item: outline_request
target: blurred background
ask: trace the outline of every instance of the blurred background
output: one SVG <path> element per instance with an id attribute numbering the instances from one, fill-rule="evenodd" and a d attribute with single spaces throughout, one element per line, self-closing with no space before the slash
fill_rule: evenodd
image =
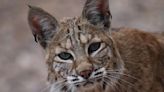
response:
<path id="1" fill-rule="evenodd" d="M 28 9 L 27 4 L 29 4 L 41 7 L 48 12 L 53 15 L 59 20 L 63 17 L 68 17 L 79 16 L 81 13 L 83 5 L 86 0 L 0 0 L 0 92 L 47 92 L 47 85 L 46 80 L 47 74 L 46 70 L 47 70 L 45 63 L 44 56 L 44 52 L 40 46 L 36 44 L 31 33 L 31 31 L 28 25 L 27 19 Z M 114 27 L 122 27 L 122 26 L 142 29 L 142 30 L 154 32 L 159 32 L 164 31 L 164 0 L 110 0 L 110 5 L 112 16 L 113 14 L 112 25 Z"/>

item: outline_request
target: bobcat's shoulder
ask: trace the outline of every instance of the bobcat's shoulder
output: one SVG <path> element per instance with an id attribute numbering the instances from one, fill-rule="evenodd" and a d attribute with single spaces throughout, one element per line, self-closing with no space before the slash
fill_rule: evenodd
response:
<path id="1" fill-rule="evenodd" d="M 162 92 L 163 87 L 164 83 L 162 76 L 164 76 L 164 66 L 163 68 L 164 62 L 164 58 L 163 60 L 164 54 L 164 45 L 162 40 L 161 42 L 161 36 L 160 38 L 155 35 L 151 33 L 145 32 L 141 30 L 129 28 L 120 28 L 113 30 L 112 36 L 115 41 L 116 41 L 118 49 L 125 64 L 126 70 L 129 74 L 135 76 L 139 79 L 140 82 L 133 82 L 138 86 L 134 86 L 138 89 L 146 89 L 141 91 L 144 92 L 153 92 L 157 91 L 158 92 Z"/>

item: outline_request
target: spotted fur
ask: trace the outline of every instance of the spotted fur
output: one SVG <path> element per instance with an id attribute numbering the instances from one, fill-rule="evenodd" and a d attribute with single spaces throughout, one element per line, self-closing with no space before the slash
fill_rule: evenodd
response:
<path id="1" fill-rule="evenodd" d="M 152 34 L 135 29 L 123 28 L 119 28 L 114 30 L 110 28 L 111 20 L 111 15 L 109 9 L 109 5 L 108 0 L 87 0 L 82 13 L 82 16 L 73 18 L 65 18 L 59 22 L 52 16 L 45 11 L 38 7 L 30 6 L 29 17 L 29 23 L 35 38 L 41 45 L 45 49 L 46 53 L 46 63 L 48 67 L 48 80 L 50 83 L 50 92 L 164 92 L 164 82 L 163 77 L 164 73 L 164 69 L 163 65 L 164 61 L 163 56 L 164 58 L 164 42 L 162 41 L 163 37 L 157 36 L 152 35 Z"/>

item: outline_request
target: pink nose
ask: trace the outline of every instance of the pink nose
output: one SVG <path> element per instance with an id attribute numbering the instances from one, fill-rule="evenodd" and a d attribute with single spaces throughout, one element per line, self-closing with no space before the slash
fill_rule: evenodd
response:
<path id="1" fill-rule="evenodd" d="M 92 69 L 88 70 L 85 70 L 80 72 L 80 76 L 86 79 L 88 79 L 90 76 L 92 72 Z"/>

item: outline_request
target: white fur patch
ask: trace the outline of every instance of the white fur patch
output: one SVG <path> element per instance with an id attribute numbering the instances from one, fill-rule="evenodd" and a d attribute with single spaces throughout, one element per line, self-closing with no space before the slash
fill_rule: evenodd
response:
<path id="1" fill-rule="evenodd" d="M 69 39 L 67 39 L 66 44 L 65 48 L 66 47 L 68 49 L 70 49 L 72 47 L 71 40 Z"/>
<path id="2" fill-rule="evenodd" d="M 91 34 L 88 34 L 89 41 L 90 40 L 91 40 L 92 37 Z"/>
<path id="3" fill-rule="evenodd" d="M 90 78 L 93 78 L 102 76 L 106 74 L 105 68 L 104 67 L 102 68 L 98 69 L 100 70 L 95 71 L 91 74 Z M 95 74 L 99 72 L 102 72 L 102 74 L 96 75 Z"/>
<path id="4" fill-rule="evenodd" d="M 86 35 L 80 34 L 80 39 L 82 43 L 87 43 L 88 41 L 88 37 L 84 36 Z"/>
<path id="5" fill-rule="evenodd" d="M 102 40 L 98 37 L 96 36 L 91 40 L 95 42 L 100 42 Z"/>
<path id="6" fill-rule="evenodd" d="M 65 50 L 63 49 L 62 48 L 58 46 L 58 47 L 55 48 L 55 53 L 58 54 L 62 52 L 63 51 Z"/>
<path id="7" fill-rule="evenodd" d="M 80 76 L 76 77 L 72 76 L 68 76 L 67 79 L 68 83 L 71 84 L 75 84 L 76 83 L 85 81 L 85 79 Z M 75 79 L 79 79 L 76 81 L 72 81 Z"/>

